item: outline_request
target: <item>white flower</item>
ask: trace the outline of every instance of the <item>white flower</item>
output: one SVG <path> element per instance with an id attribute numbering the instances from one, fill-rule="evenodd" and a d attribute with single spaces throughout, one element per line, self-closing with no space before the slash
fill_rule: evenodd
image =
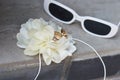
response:
<path id="1" fill-rule="evenodd" d="M 18 40 L 17 45 L 22 48 L 26 48 L 31 40 L 31 39 L 35 37 L 34 36 L 35 34 L 37 38 L 37 34 L 39 38 L 40 37 L 45 33 L 47 35 L 48 34 L 54 36 L 54 28 L 48 25 L 49 24 L 42 19 L 29 19 L 27 23 L 26 21 L 26 23 L 21 25 L 20 33 L 17 34 L 17 38 Z M 38 35 L 38 33 L 40 34 L 42 35 Z"/>
<path id="2" fill-rule="evenodd" d="M 67 39 L 64 37 L 61 38 L 61 39 L 55 42 L 51 43 L 50 47 L 45 51 L 45 54 L 43 54 L 43 58 L 47 65 L 49 65 L 52 61 L 56 63 L 59 63 L 63 60 L 68 56 L 72 56 L 72 54 L 76 49 L 76 47 L 72 44 L 74 43 L 72 43 Z"/>
<path id="3" fill-rule="evenodd" d="M 42 19 L 30 19 L 30 20 L 21 26 L 20 32 L 17 34 L 17 38 L 18 40 L 17 45 L 21 48 L 25 48 L 24 54 L 26 54 L 24 55 L 34 56 L 38 54 L 42 54 L 44 60 L 47 65 L 50 65 L 51 63 L 52 62 L 59 63 L 63 60 L 68 56 L 72 56 L 72 54 L 76 49 L 76 47 L 75 47 L 71 37 L 66 37 L 62 36 L 59 40 L 55 41 L 53 39 L 55 35 L 54 33 L 55 31 L 60 32 L 62 28 L 51 22 L 48 22 L 48 23 Z"/>

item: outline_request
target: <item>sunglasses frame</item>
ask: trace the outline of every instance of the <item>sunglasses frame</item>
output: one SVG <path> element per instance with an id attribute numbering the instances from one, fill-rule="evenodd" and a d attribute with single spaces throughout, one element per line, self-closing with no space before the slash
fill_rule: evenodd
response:
<path id="1" fill-rule="evenodd" d="M 84 31 L 92 35 L 99 37 L 106 38 L 110 38 L 114 36 L 115 36 L 115 35 L 118 31 L 118 26 L 109 22 L 96 18 L 88 16 L 79 16 L 75 11 L 68 7 L 54 0 L 44 0 L 44 8 L 45 10 L 50 16 L 59 21 L 66 24 L 70 24 L 74 22 L 76 20 L 81 22 L 81 25 Z M 111 31 L 106 35 L 101 35 L 93 33 L 86 29 L 84 25 L 85 20 L 92 20 L 103 24 L 108 25 L 111 29 Z M 51 14 L 49 10 L 49 6 L 51 3 L 55 4 L 59 6 L 72 13 L 73 15 L 73 19 L 69 21 L 63 21 L 55 17 Z"/>

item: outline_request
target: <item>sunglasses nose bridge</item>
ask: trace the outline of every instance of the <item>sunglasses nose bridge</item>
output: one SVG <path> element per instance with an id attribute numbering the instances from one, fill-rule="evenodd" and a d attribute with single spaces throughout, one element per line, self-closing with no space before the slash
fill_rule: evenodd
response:
<path id="1" fill-rule="evenodd" d="M 75 18 L 76 20 L 81 22 L 84 21 L 84 17 L 80 16 L 77 14 L 76 13 Z"/>

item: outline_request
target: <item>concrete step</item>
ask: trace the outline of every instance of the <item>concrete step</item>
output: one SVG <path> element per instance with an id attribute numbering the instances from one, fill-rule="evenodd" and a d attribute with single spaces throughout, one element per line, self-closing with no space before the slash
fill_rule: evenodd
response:
<path id="1" fill-rule="evenodd" d="M 80 61 L 73 62 L 69 72 L 68 79 L 66 80 L 92 80 L 98 78 L 103 77 L 104 72 L 103 71 L 103 67 L 99 59 L 97 58 L 93 59 L 91 59 Z M 103 57 L 103 59 L 105 63 L 107 71 L 108 80 L 110 79 L 111 80 L 113 79 L 114 80 L 115 77 L 113 75 L 120 76 L 120 62 L 119 64 L 120 60 L 120 55 L 115 55 L 117 56 L 111 56 Z M 114 77 L 108 77 L 110 76 L 112 76 Z M 115 78 L 117 79 L 120 77 Z"/>
<path id="2" fill-rule="evenodd" d="M 106 80 L 120 80 L 120 75 L 115 75 L 113 76 L 107 77 Z M 94 79 L 97 80 L 104 80 L 100 78 L 101 79 Z"/>

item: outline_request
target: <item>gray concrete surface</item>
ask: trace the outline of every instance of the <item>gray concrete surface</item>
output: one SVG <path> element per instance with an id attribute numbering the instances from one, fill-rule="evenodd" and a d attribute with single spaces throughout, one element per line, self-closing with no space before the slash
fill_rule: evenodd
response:
<path id="1" fill-rule="evenodd" d="M 108 39 L 104 39 L 100 38 L 90 35 L 84 31 L 83 30 L 81 27 L 79 22 L 76 22 L 70 25 L 67 25 L 56 21 L 46 14 L 43 9 L 43 0 L 0 0 L 0 75 L 3 76 L 3 74 L 1 73 L 5 72 L 5 74 L 10 71 L 10 72 L 19 69 L 24 69 L 28 67 L 37 67 L 38 63 L 38 57 L 29 57 L 24 55 L 23 53 L 23 49 L 18 48 L 16 45 L 17 40 L 16 39 L 16 35 L 19 31 L 20 27 L 21 24 L 26 22 L 29 18 L 39 18 L 41 17 L 45 19 L 46 20 L 50 20 L 54 21 L 65 28 L 67 32 L 73 36 L 74 38 L 78 38 L 92 45 L 100 54 L 102 56 L 116 55 L 116 54 L 120 53 L 120 30 L 114 38 Z M 79 15 L 84 16 L 91 16 L 106 20 L 116 24 L 120 21 L 120 8 L 119 10 L 120 5 L 120 1 L 118 0 L 74 0 L 59 0 L 60 2 L 65 4 L 74 9 Z M 97 57 L 93 51 L 82 43 L 76 42 L 77 50 L 74 54 L 72 58 L 73 61 L 77 61 L 86 59 L 90 58 L 94 58 Z M 44 69 L 45 64 L 43 62 L 43 66 L 42 69 Z M 28 70 L 24 70 L 25 75 L 26 74 Z M 17 75 L 15 71 L 14 75 L 10 75 L 12 76 Z M 57 65 L 52 65 L 55 66 L 60 64 L 55 64 Z"/>
<path id="2" fill-rule="evenodd" d="M 99 80 L 103 80 L 103 76 L 104 72 L 103 67 L 99 59 L 97 58 L 92 58 L 94 59 L 89 59 L 80 61 L 76 61 L 72 62 L 72 64 L 69 70 L 70 70 L 69 72 L 68 79 L 66 80 L 94 80 L 92 79 L 96 80 L 96 78 L 102 78 Z M 107 72 L 106 71 L 107 77 L 107 79 L 105 80 L 112 80 L 116 79 L 115 80 L 119 78 L 120 76 L 120 62 L 119 64 L 120 60 L 120 55 L 116 55 L 114 56 L 109 56 L 103 57 L 103 59 L 105 63 Z"/>

